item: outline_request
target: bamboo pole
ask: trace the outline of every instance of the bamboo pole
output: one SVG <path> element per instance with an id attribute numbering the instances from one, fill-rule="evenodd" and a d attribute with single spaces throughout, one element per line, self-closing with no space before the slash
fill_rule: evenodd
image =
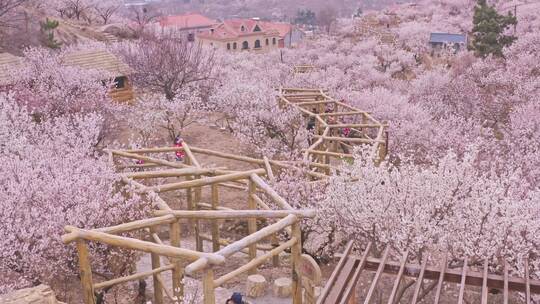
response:
<path id="1" fill-rule="evenodd" d="M 88 248 L 85 240 L 81 239 L 77 239 L 76 246 L 78 251 L 79 265 L 81 282 L 83 289 L 83 299 L 85 304 L 95 304 L 94 290 L 93 286 L 92 277 L 91 265 L 90 265 Z"/>
<path id="2" fill-rule="evenodd" d="M 78 238 L 99 242 L 118 247 L 131 249 L 170 257 L 181 258 L 192 260 L 196 260 L 200 258 L 206 258 L 213 264 L 221 264 L 225 261 L 223 257 L 212 253 L 204 253 L 182 248 L 178 248 L 166 245 L 159 245 L 154 243 L 131 238 L 107 234 L 106 233 L 90 230 L 85 230 L 70 226 L 66 226 L 65 229 L 68 232 L 75 232 Z M 66 243 L 63 238 L 64 243 Z"/>
<path id="3" fill-rule="evenodd" d="M 267 226 L 258 231 L 239 240 L 221 249 L 217 252 L 215 254 L 226 258 L 238 252 L 242 249 L 247 247 L 252 244 L 256 243 L 281 230 L 295 223 L 299 219 L 294 215 L 288 215 L 288 216 L 280 220 L 274 224 Z M 209 260 L 206 258 L 202 258 L 186 266 L 185 270 L 187 274 L 192 275 L 196 272 L 207 267 Z"/>
<path id="4" fill-rule="evenodd" d="M 214 281 L 214 286 L 218 287 L 222 285 L 228 281 L 250 270 L 255 269 L 259 266 L 266 262 L 267 260 L 279 255 L 280 253 L 297 243 L 297 239 L 293 237 L 293 238 L 273 249 L 269 252 L 261 256 L 257 257 L 246 264 L 245 264 L 231 272 L 222 276 Z"/>

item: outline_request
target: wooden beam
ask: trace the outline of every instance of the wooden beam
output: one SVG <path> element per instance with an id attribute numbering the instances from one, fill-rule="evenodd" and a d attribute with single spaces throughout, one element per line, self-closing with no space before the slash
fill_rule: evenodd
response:
<path id="1" fill-rule="evenodd" d="M 189 145 L 187 143 L 183 142 L 182 145 L 187 156 L 190 158 L 191 162 L 195 167 L 200 168 L 202 167 L 196 158 L 191 150 Z"/>
<path id="2" fill-rule="evenodd" d="M 212 221 L 212 226 L 211 230 L 212 236 L 212 240 L 213 252 L 219 251 L 220 247 L 219 240 L 220 236 L 219 229 L 219 224 L 217 220 L 218 219 L 216 219 Z M 214 183 L 211 187 L 211 204 L 212 210 L 216 210 L 218 213 L 217 209 L 219 206 L 219 196 L 218 185 Z"/>
<path id="3" fill-rule="evenodd" d="M 91 265 L 90 265 L 88 248 L 85 240 L 79 239 L 76 241 L 76 245 L 78 253 L 79 265 L 80 275 L 82 287 L 83 299 L 85 304 L 95 304 L 96 302 L 94 294 L 94 290 L 93 286 L 92 277 Z"/>
<path id="4" fill-rule="evenodd" d="M 355 270 L 351 279 L 343 293 L 341 304 L 349 303 L 350 300 L 355 298 L 356 288 L 360 277 L 360 273 L 364 270 L 365 264 L 372 246 L 372 244 L 370 241 L 364 251 L 362 258 L 359 263 Z"/>
<path id="5" fill-rule="evenodd" d="M 104 288 L 115 285 L 138 280 L 146 278 L 153 275 L 154 273 L 158 273 L 174 269 L 174 265 L 167 265 L 152 270 L 139 273 L 110 280 L 94 284 L 94 289 L 99 289 Z"/>
<path id="6" fill-rule="evenodd" d="M 172 162 L 160 159 L 132 153 L 129 153 L 117 150 L 111 150 L 111 152 L 115 155 L 123 156 L 124 157 L 133 159 L 142 160 L 146 162 L 153 163 L 157 164 L 174 168 L 178 168 L 180 169 L 189 167 L 188 165 L 178 162 Z"/>
<path id="7" fill-rule="evenodd" d="M 504 268 L 504 278 L 503 297 L 503 302 L 504 304 L 508 304 L 509 298 L 509 281 L 508 268 L 508 264 L 506 260 L 505 259 Z"/>
<path id="8" fill-rule="evenodd" d="M 161 280 L 159 280 L 160 276 L 159 272 L 154 272 L 152 276 L 153 276 L 153 284 L 154 298 L 154 302 L 157 304 L 162 304 L 164 303 L 163 294 L 163 288 L 164 288 L 163 284 Z M 154 252 L 151 252 L 151 264 L 152 270 L 157 269 L 161 267 L 160 259 L 160 255 Z M 150 229 L 151 233 L 156 233 L 155 229 Z"/>
<path id="9" fill-rule="evenodd" d="M 200 258 L 206 258 L 213 264 L 222 264 L 225 260 L 223 257 L 212 253 L 204 253 L 183 248 L 178 248 L 166 245 L 159 245 L 154 243 L 126 237 L 118 236 L 91 230 L 85 230 L 70 226 L 66 226 L 65 229 L 68 232 L 75 232 L 78 239 L 84 239 L 98 242 L 118 247 L 131 249 L 170 257 L 181 258 L 192 260 L 196 260 Z"/>
<path id="10" fill-rule="evenodd" d="M 415 290 L 413 295 L 412 304 L 416 304 L 418 301 L 419 293 L 422 286 L 426 268 L 427 264 L 427 257 L 424 257 L 419 275 L 416 282 L 415 286 Z"/>
<path id="11" fill-rule="evenodd" d="M 216 183 L 220 183 L 235 180 L 248 178 L 251 174 L 264 174 L 267 172 L 263 169 L 256 169 L 243 172 L 215 176 L 211 177 L 207 177 L 186 181 L 153 186 L 151 187 L 147 187 L 147 189 L 156 192 L 163 192 L 196 187 L 200 187 Z"/>
<path id="12" fill-rule="evenodd" d="M 369 304 L 375 292 L 376 287 L 382 275 L 389 252 L 391 246 L 387 246 L 382 256 L 380 265 L 374 277 L 365 299 L 364 304 Z"/>
<path id="13" fill-rule="evenodd" d="M 530 259 L 526 258 L 524 260 L 524 272 L 526 288 L 525 293 L 526 300 L 526 304 L 530 304 L 531 296 L 530 285 L 529 266 L 529 260 Z"/>
<path id="14" fill-rule="evenodd" d="M 468 259 L 466 256 L 465 258 L 462 270 L 462 279 L 461 279 L 459 295 L 458 300 L 458 304 L 463 304 L 464 298 L 464 294 L 466 286 L 466 282 L 468 267 Z"/>
<path id="15" fill-rule="evenodd" d="M 483 278 L 482 288 L 481 293 L 481 304 L 487 304 L 488 302 L 488 290 L 487 283 L 488 269 L 489 263 L 488 265 L 488 261 L 487 257 L 484 261 Z"/>
<path id="16" fill-rule="evenodd" d="M 120 175 L 134 179 L 158 178 L 173 177 L 177 177 L 189 175 L 197 175 L 195 174 L 204 175 L 209 175 L 218 174 L 218 170 L 224 168 L 214 169 L 204 169 L 192 167 L 190 168 L 176 169 L 168 170 L 148 171 L 124 173 Z"/>
<path id="17" fill-rule="evenodd" d="M 154 214 L 161 216 L 164 215 L 173 215 L 179 218 L 206 219 L 237 219 L 260 218 L 284 218 L 290 215 L 294 215 L 300 218 L 314 218 L 316 215 L 316 210 L 296 210 L 291 210 L 220 210 L 203 210 L 195 211 L 173 210 L 169 211 L 161 210 L 154 211 Z"/>
<path id="18" fill-rule="evenodd" d="M 222 285 L 228 281 L 244 273 L 261 265 L 273 257 L 278 255 L 286 249 L 294 245 L 298 241 L 294 237 L 286 242 L 271 250 L 267 253 L 263 255 L 259 256 L 247 263 L 243 265 L 231 272 L 226 274 L 219 278 L 214 281 L 214 286 L 218 287 Z"/>
<path id="19" fill-rule="evenodd" d="M 439 303 L 441 294 L 446 272 L 448 259 L 448 253 L 446 253 L 443 261 L 440 265 L 440 272 L 439 272 L 437 288 L 435 296 L 434 304 L 438 304 Z"/>
<path id="20" fill-rule="evenodd" d="M 266 170 L 266 174 L 268 178 L 270 181 L 274 181 L 275 179 L 275 177 L 269 161 L 267 157 L 265 155 L 263 158 Z"/>
<path id="21" fill-rule="evenodd" d="M 248 209 L 255 210 L 257 209 L 257 204 L 252 196 L 256 194 L 256 186 L 251 179 L 249 183 L 248 200 L 247 204 Z M 257 230 L 257 225 L 256 218 L 248 218 L 248 234 L 254 234 Z M 249 258 L 252 262 L 257 256 L 257 249 L 256 247 L 257 243 L 249 245 L 248 251 L 249 253 Z M 249 272 L 251 274 L 256 274 L 256 269 L 250 267 Z"/>
<path id="22" fill-rule="evenodd" d="M 299 220 L 295 215 L 288 215 L 288 216 L 269 226 L 263 228 L 255 233 L 245 237 L 221 249 L 214 254 L 224 257 L 228 257 L 241 250 L 248 247 L 249 245 L 254 244 L 270 236 L 274 233 L 278 232 L 287 227 Z M 194 273 L 207 267 L 209 260 L 206 258 L 201 258 L 196 261 L 186 266 L 185 270 L 188 275 L 193 275 Z"/>
<path id="23" fill-rule="evenodd" d="M 250 177 L 251 180 L 270 197 L 279 207 L 285 209 L 290 210 L 294 210 L 285 199 L 284 199 L 272 188 L 263 181 L 258 175 L 254 174 L 253 173 Z"/>
<path id="24" fill-rule="evenodd" d="M 331 140 L 341 142 L 361 143 L 371 144 L 378 143 L 386 143 L 384 142 L 386 141 L 374 139 L 376 140 L 370 139 L 358 138 L 342 137 L 338 137 L 324 136 L 314 135 L 315 138 L 322 138 L 325 140 Z"/>
<path id="25" fill-rule="evenodd" d="M 407 250 L 402 256 L 400 268 L 399 270 L 396 278 L 390 295 L 387 303 L 390 304 L 394 304 L 395 298 L 396 297 L 399 286 L 402 279 L 405 268 L 405 266 L 407 262 L 409 252 Z"/>

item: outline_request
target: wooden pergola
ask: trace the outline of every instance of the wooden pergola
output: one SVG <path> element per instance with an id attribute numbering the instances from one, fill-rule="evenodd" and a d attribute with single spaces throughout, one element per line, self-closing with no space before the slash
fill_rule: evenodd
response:
<path id="1" fill-rule="evenodd" d="M 182 147 L 170 147 L 128 150 L 109 150 L 109 160 L 120 172 L 124 183 L 131 186 L 154 206 L 153 215 L 148 218 L 115 226 L 92 229 L 82 229 L 71 226 L 64 227 L 67 233 L 61 238 L 65 244 L 75 242 L 79 257 L 80 274 L 85 304 L 95 304 L 95 290 L 148 277 L 153 277 L 154 291 L 154 304 L 164 303 L 164 294 L 173 302 L 183 296 L 183 277 L 202 273 L 204 304 L 215 304 L 214 289 L 244 273 L 256 273 L 257 267 L 270 260 L 275 266 L 279 266 L 278 254 L 290 249 L 293 286 L 292 296 L 294 304 L 302 303 L 302 279 L 299 268 L 302 248 L 300 219 L 315 217 L 315 210 L 294 210 L 265 180 L 274 180 L 274 173 L 283 169 L 296 168 L 287 163 L 267 159 L 258 159 L 193 147 L 184 142 Z M 93 281 L 87 242 L 93 242 L 150 253 L 152 270 L 102 282 Z M 232 242 L 220 237 L 220 227 L 218 221 L 226 219 L 248 221 L 248 235 Z M 242 210 L 235 210 L 221 205 L 220 192 L 223 188 L 239 191 L 245 196 L 246 204 Z M 228 259 L 237 253 L 245 253 L 248 258 L 247 262 L 238 268 L 218 278 L 214 277 L 214 269 L 226 264 Z M 185 191 L 187 210 L 174 210 L 160 195 L 164 192 Z M 196 155 L 237 161 L 242 169 L 206 166 L 200 163 Z M 184 220 L 195 234 L 196 249 L 182 248 L 180 225 Z M 179 150 L 184 150 L 185 158 L 183 162 L 167 160 L 167 156 Z M 139 239 L 122 236 L 123 232 L 144 231 L 145 239 Z M 211 224 L 211 235 L 204 235 L 200 226 L 204 220 Z M 169 243 L 162 241 L 158 233 L 163 226 L 168 229 Z M 161 273 L 172 271 L 172 286 L 167 287 Z M 266 219 L 269 224 L 258 231 L 256 219 Z M 212 252 L 204 252 L 203 244 L 204 240 L 212 242 Z M 202 196 L 204 188 L 210 191 L 210 202 L 203 202 Z"/>
<path id="2" fill-rule="evenodd" d="M 463 261 L 463 265 L 459 268 L 450 268 L 448 264 L 447 255 L 435 266 L 428 266 L 427 256 L 420 264 L 408 263 L 408 252 L 403 252 L 399 261 L 391 261 L 389 257 L 389 246 L 384 250 L 380 258 L 370 257 L 371 242 L 360 256 L 353 253 L 353 243 L 351 240 L 343 253 L 335 256 L 341 258 L 318 299 L 316 304 L 338 304 L 373 303 L 376 291 L 388 291 L 387 304 L 393 304 L 398 302 L 398 290 L 403 284 L 403 277 L 415 278 L 413 294 L 409 302 L 413 304 L 419 303 L 424 280 L 428 280 L 436 283 L 434 290 L 434 304 L 440 303 L 444 292 L 442 287 L 446 283 L 459 284 L 459 292 L 456 303 L 461 304 L 465 303 L 464 298 L 466 287 L 481 287 L 481 304 L 492 303 L 493 299 L 490 300 L 489 291 L 494 289 L 502 291 L 504 304 L 508 304 L 510 291 L 524 293 L 524 303 L 531 304 L 531 294 L 540 294 L 540 281 L 530 279 L 528 259 L 523 259 L 524 277 L 509 276 L 508 264 L 503 265 L 503 275 L 490 273 L 488 261 L 484 261 L 482 269 L 479 271 L 471 267 L 467 258 Z M 360 295 L 357 287 L 362 275 L 367 276 L 367 272 L 375 273 L 371 281 L 367 293 Z M 381 278 L 384 273 L 395 277 L 391 290 L 388 286 L 380 286 Z M 424 303 L 429 302 L 424 298 Z M 406 301 L 402 299 L 400 303 Z"/>
<path id="3" fill-rule="evenodd" d="M 332 159 L 352 159 L 354 146 L 365 145 L 371 146 L 371 154 L 374 161 L 379 162 L 386 157 L 388 149 L 388 135 L 387 126 L 376 119 L 368 112 L 360 110 L 341 101 L 334 99 L 321 89 L 291 88 L 279 88 L 278 100 L 281 106 L 293 106 L 300 110 L 309 120 L 308 127 L 313 131 L 313 140 L 309 148 L 304 151 L 304 160 L 310 162 L 312 167 L 317 171 L 328 175 L 332 166 Z"/>

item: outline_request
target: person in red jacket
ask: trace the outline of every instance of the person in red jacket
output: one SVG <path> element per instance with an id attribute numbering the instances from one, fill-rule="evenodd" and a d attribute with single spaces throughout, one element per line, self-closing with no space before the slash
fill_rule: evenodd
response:
<path id="1" fill-rule="evenodd" d="M 175 152 L 176 160 L 179 161 L 183 161 L 185 154 L 183 150 L 178 150 L 176 151 Z M 182 147 L 183 143 L 183 139 L 182 139 L 179 134 L 175 139 L 174 146 L 177 147 Z"/>

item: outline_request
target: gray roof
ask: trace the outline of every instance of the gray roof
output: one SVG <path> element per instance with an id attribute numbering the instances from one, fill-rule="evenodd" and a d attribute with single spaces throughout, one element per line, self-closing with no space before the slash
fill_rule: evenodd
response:
<path id="1" fill-rule="evenodd" d="M 461 43 L 465 44 L 467 41 L 467 36 L 464 34 L 439 33 L 431 33 L 430 38 L 430 42 L 433 43 Z"/>

